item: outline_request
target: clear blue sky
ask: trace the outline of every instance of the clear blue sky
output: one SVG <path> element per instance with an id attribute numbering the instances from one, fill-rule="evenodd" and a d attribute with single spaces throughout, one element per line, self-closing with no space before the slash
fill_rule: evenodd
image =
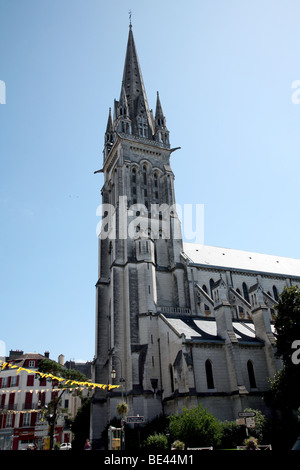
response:
<path id="1" fill-rule="evenodd" d="M 205 244 L 300 258 L 299 230 L 300 106 L 292 103 L 292 83 L 300 78 L 300 5 L 298 0 L 190 0 L 184 1 L 102 0 L 0 0 L 0 79 L 6 84 L 6 104 L 0 106 L 0 209 L 1 213 L 0 250 L 0 342 L 2 349 L 20 349 L 42 353 L 47 349 L 54 360 L 61 353 L 68 359 L 92 360 L 94 353 L 95 287 L 97 272 L 96 208 L 101 202 L 102 175 L 92 173 L 101 167 L 103 141 L 109 107 L 119 98 L 128 33 L 128 10 L 132 10 L 133 30 L 150 108 L 155 108 L 156 91 L 159 91 L 173 147 L 182 147 L 172 155 L 177 203 L 205 204 Z"/>

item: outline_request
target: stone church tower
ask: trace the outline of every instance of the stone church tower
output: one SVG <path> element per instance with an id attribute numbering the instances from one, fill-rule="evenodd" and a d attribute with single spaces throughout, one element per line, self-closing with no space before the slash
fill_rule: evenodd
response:
<path id="1" fill-rule="evenodd" d="M 103 221 L 99 238 L 99 277 L 96 286 L 96 339 L 95 382 L 112 383 L 110 373 L 113 368 L 116 372 L 115 384 L 121 384 L 120 389 L 107 394 L 101 391 L 94 397 L 93 416 L 93 439 L 99 439 L 99 432 L 116 413 L 116 406 L 122 395 L 126 398 L 131 414 L 141 414 L 147 419 L 161 413 L 161 378 L 159 344 L 153 329 L 158 306 L 186 309 L 190 306 L 185 268 L 181 261 L 182 244 L 180 224 L 176 213 L 174 190 L 174 177 L 170 165 L 170 155 L 176 149 L 171 149 L 166 121 L 158 92 L 157 94 L 155 116 L 149 108 L 131 25 L 130 27 L 119 101 L 114 100 L 113 115 L 110 108 L 105 136 L 103 159 L 104 184 L 102 190 Z"/>
<path id="2" fill-rule="evenodd" d="M 154 115 L 149 108 L 131 26 L 130 27 L 119 100 L 114 102 L 113 112 L 109 111 L 103 154 L 103 166 L 104 184 L 102 190 L 102 221 L 99 237 L 98 280 L 96 284 L 96 352 L 93 367 L 93 382 L 120 385 L 116 390 L 96 390 L 92 401 L 91 424 L 91 438 L 94 448 L 101 448 L 101 434 L 113 417 L 117 416 L 117 404 L 122 400 L 127 402 L 129 409 L 128 414 L 144 416 L 146 422 L 161 414 L 172 414 L 200 403 L 221 420 L 236 420 L 239 412 L 249 407 L 268 412 L 262 397 L 269 386 L 268 378 L 273 376 L 282 365 L 275 355 L 274 311 L 280 292 L 286 287 L 300 284 L 300 260 L 190 243 L 182 243 L 181 228 L 175 205 L 174 177 L 170 164 L 170 157 L 175 148 L 171 148 L 166 120 L 158 93 Z M 114 369 L 116 378 L 110 377 Z"/>

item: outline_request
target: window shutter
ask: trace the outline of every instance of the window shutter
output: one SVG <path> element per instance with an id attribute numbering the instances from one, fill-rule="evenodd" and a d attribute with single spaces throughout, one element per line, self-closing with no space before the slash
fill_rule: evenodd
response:
<path id="1" fill-rule="evenodd" d="M 41 405 L 41 407 L 45 406 L 45 399 L 46 393 L 44 392 L 39 391 L 39 396 L 38 400 L 40 401 Z"/>
<path id="2" fill-rule="evenodd" d="M 20 413 L 19 427 L 22 427 L 23 425 L 23 423 L 24 413 Z"/>
<path id="3" fill-rule="evenodd" d="M 13 393 L 10 393 L 9 398 L 9 404 L 10 408 L 8 409 L 13 409 L 13 407 L 15 399 L 15 392 L 11 392 Z"/>
<path id="4" fill-rule="evenodd" d="M 4 408 L 5 402 L 6 394 L 2 394 L 1 403 L 1 408 Z"/>
<path id="5" fill-rule="evenodd" d="M 18 374 L 17 376 L 17 380 L 16 385 L 18 388 L 19 384 L 19 380 L 20 378 Z"/>
<path id="6" fill-rule="evenodd" d="M 34 412 L 32 413 L 31 414 L 31 421 L 30 425 L 33 427 L 34 427 L 36 422 L 37 414 L 38 413 Z"/>
<path id="7" fill-rule="evenodd" d="M 33 386 L 34 384 L 34 375 L 28 375 L 27 378 L 27 386 Z"/>
<path id="8" fill-rule="evenodd" d="M 25 401 L 25 407 L 26 409 L 30 409 L 32 405 L 32 393 L 28 392 L 26 392 Z"/>

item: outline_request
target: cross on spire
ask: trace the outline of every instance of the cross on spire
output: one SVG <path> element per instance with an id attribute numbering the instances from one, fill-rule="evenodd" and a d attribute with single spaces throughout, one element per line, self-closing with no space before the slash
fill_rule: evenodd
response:
<path id="1" fill-rule="evenodd" d="M 131 30 L 132 24 L 131 20 L 132 18 L 132 13 L 130 9 L 129 12 L 129 26 Z"/>

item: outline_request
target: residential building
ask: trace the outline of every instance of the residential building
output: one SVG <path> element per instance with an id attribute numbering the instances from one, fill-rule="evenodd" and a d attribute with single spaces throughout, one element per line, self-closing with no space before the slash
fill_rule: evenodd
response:
<path id="1" fill-rule="evenodd" d="M 53 399 L 61 393 L 52 380 L 46 378 L 42 378 L 33 371 L 38 371 L 39 363 L 50 356 L 48 352 L 43 355 L 35 353 L 23 353 L 23 351 L 10 351 L 10 355 L 6 359 L 7 366 L 0 370 L 0 449 L 5 450 L 9 449 L 20 450 L 27 448 L 28 444 L 35 444 L 38 449 L 44 449 L 49 433 L 49 425 L 44 415 L 45 406 Z M 72 436 L 70 428 L 66 426 L 66 417 L 74 417 L 81 404 L 80 396 L 74 396 L 72 391 L 66 390 L 62 397 L 62 407 L 67 411 L 59 416 L 54 432 L 56 443 L 71 442 Z M 18 371 L 19 366 L 25 370 Z M 11 369 L 11 365 L 18 366 Z M 29 374 L 27 369 L 33 372 Z"/>

